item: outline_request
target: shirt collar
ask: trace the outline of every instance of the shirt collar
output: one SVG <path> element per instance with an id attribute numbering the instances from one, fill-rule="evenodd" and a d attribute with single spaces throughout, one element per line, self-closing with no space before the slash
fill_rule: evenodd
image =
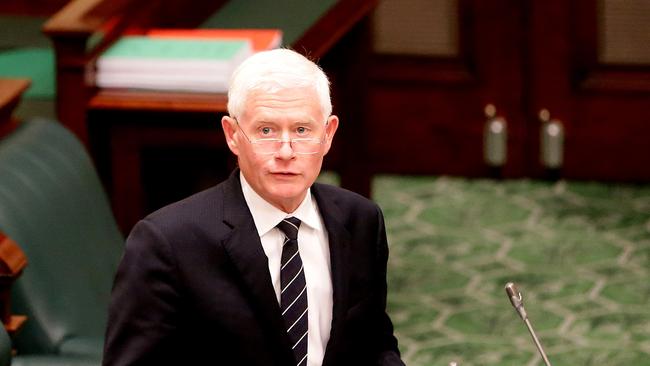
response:
<path id="1" fill-rule="evenodd" d="M 253 217 L 254 222 L 260 237 L 264 235 L 274 228 L 285 218 L 293 216 L 301 220 L 302 223 L 316 230 L 322 230 L 322 226 L 316 202 L 312 197 L 310 189 L 308 189 L 304 199 L 296 210 L 291 213 L 287 213 L 277 208 L 262 198 L 250 185 L 246 180 L 240 171 L 240 180 L 244 197 L 246 202 Z"/>

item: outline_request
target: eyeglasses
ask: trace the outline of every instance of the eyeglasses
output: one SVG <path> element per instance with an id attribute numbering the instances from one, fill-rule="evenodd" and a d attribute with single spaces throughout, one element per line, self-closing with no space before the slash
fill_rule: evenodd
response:
<path id="1" fill-rule="evenodd" d="M 241 127 L 237 119 L 233 117 L 237 125 L 247 140 L 252 146 L 255 152 L 259 154 L 268 155 L 274 154 L 280 151 L 284 143 L 289 143 L 294 153 L 302 155 L 318 154 L 321 150 L 321 145 L 325 142 L 324 138 L 303 138 L 277 139 L 279 138 L 263 138 L 252 140 L 250 139 Z"/>

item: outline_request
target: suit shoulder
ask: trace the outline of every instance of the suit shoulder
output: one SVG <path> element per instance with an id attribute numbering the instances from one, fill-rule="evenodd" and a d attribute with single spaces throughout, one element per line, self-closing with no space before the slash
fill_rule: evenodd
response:
<path id="1" fill-rule="evenodd" d="M 335 203 L 345 211 L 350 211 L 354 212 L 365 211 L 374 213 L 378 211 L 381 211 L 378 205 L 373 201 L 359 194 L 340 187 L 327 184 L 315 183 L 314 186 L 314 193 L 318 195 L 321 199 L 334 201 Z"/>
<path id="2" fill-rule="evenodd" d="M 160 227 L 167 228 L 184 227 L 193 226 L 192 223 L 202 223 L 208 220 L 215 222 L 221 222 L 221 212 L 220 205 L 223 201 L 224 192 L 221 184 L 194 194 L 179 201 L 172 203 L 157 210 L 147 216 L 144 220 L 149 221 Z"/>

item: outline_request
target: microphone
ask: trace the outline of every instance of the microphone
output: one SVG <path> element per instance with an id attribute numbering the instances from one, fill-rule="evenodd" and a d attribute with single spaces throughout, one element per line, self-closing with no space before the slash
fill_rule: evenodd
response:
<path id="1" fill-rule="evenodd" d="M 526 325 L 541 356 L 546 366 L 552 366 L 542 346 L 537 337 L 529 320 L 523 304 L 523 297 L 514 283 L 508 282 L 505 286 L 505 290 L 508 296 L 511 303 Z"/>

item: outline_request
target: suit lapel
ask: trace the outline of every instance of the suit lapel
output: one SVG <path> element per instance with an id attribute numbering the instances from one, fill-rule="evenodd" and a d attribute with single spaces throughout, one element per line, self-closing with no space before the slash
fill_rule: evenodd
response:
<path id="1" fill-rule="evenodd" d="M 235 170 L 224 185 L 224 198 L 223 211 L 224 223 L 232 228 L 231 235 L 222 243 L 241 276 L 252 304 L 271 342 L 276 342 L 277 357 L 282 365 L 294 362 L 290 344 L 268 270 L 268 261 L 263 249 L 252 217 L 244 199 L 239 178 L 239 170 Z M 334 197 L 323 197 L 317 184 L 313 184 L 312 190 L 328 234 L 333 292 L 332 324 L 329 341 L 325 351 L 323 365 L 337 365 L 335 358 L 339 351 L 345 324 L 345 318 L 348 305 L 348 254 L 351 235 L 340 221 L 342 216 Z"/>
<path id="2" fill-rule="evenodd" d="M 223 243 L 224 248 L 230 257 L 232 262 L 239 272 L 244 283 L 246 292 L 271 342 L 277 342 L 274 348 L 278 354 L 278 359 L 283 360 L 282 364 L 293 361 L 290 342 L 286 333 L 284 323 L 268 269 L 268 260 L 264 252 L 252 217 L 244 199 L 239 178 L 239 170 L 236 170 L 224 184 L 224 198 L 223 211 L 224 223 L 232 228 L 231 234 Z"/>
<path id="3" fill-rule="evenodd" d="M 344 226 L 339 220 L 343 217 L 337 205 L 334 197 L 330 197 L 324 198 L 317 184 L 312 185 L 312 192 L 316 200 L 328 234 L 330 253 L 330 259 L 332 275 L 333 296 L 332 323 L 329 342 L 328 342 L 324 356 L 323 365 L 337 365 L 335 358 L 338 353 L 345 323 L 346 311 L 348 307 L 348 282 L 349 278 L 348 269 L 348 254 L 350 242 L 350 234 Z"/>

